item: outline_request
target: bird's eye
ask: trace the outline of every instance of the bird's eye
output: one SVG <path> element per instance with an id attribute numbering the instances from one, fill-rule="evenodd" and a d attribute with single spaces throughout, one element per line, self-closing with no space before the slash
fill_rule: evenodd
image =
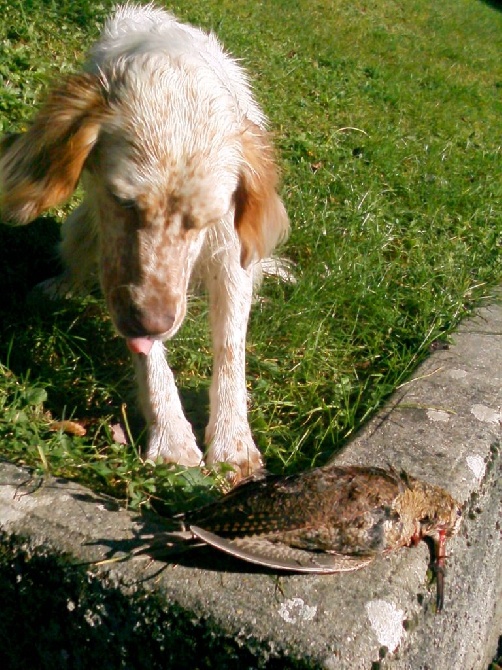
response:
<path id="1" fill-rule="evenodd" d="M 193 217 L 189 214 L 183 214 L 182 219 L 182 226 L 185 231 L 191 230 L 196 227 L 196 223 Z"/>

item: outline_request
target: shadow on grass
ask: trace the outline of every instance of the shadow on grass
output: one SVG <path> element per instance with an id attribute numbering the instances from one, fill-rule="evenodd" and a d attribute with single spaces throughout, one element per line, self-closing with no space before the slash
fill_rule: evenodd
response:
<path id="1" fill-rule="evenodd" d="M 2 313 L 17 308 L 20 312 L 24 307 L 24 302 L 29 291 L 38 283 L 61 272 L 61 268 L 56 251 L 56 246 L 59 239 L 59 226 L 55 220 L 48 218 L 43 218 L 30 225 L 12 227 L 0 224 L 0 258 L 1 278 L 0 309 Z"/>
<path id="2" fill-rule="evenodd" d="M 99 379 L 122 379 L 127 352 L 117 357 L 120 341 L 114 337 L 106 315 L 97 299 L 51 300 L 35 288 L 38 283 L 60 273 L 61 268 L 56 249 L 59 238 L 59 225 L 52 219 L 41 219 L 28 226 L 12 228 L 0 225 L 0 266 L 2 270 L 2 285 L 4 290 L 0 296 L 0 359 L 17 375 L 23 377 L 28 375 L 48 389 L 51 409 L 57 416 L 77 409 L 80 415 L 86 411 L 102 413 L 114 398 L 104 399 Z"/>
<path id="3" fill-rule="evenodd" d="M 481 0 L 483 3 L 494 9 L 498 11 L 502 11 L 502 0 Z"/>

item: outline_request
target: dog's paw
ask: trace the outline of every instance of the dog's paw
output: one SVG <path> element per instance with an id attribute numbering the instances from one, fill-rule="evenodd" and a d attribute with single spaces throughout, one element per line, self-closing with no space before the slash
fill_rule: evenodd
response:
<path id="1" fill-rule="evenodd" d="M 169 429 L 163 429 L 156 426 L 150 429 L 147 452 L 147 458 L 154 461 L 161 460 L 166 463 L 172 463 L 188 467 L 195 467 L 204 465 L 203 454 L 197 446 L 195 438 L 189 424 L 186 426 L 180 425 L 178 430 L 174 431 L 171 426 Z"/>
<path id="2" fill-rule="evenodd" d="M 234 485 L 258 471 L 263 469 L 264 463 L 260 452 L 254 443 L 249 428 L 242 435 L 222 440 L 216 436 L 210 442 L 206 457 L 206 464 L 211 467 L 216 467 L 221 463 L 228 464 L 233 469 L 225 474 L 226 478 Z"/>
<path id="3" fill-rule="evenodd" d="M 262 457 L 258 450 L 254 453 L 250 453 L 243 459 L 235 462 L 229 461 L 228 463 L 233 469 L 233 471 L 226 474 L 226 478 L 232 485 L 236 485 L 242 480 L 250 477 L 255 473 L 264 469 L 264 463 Z"/>

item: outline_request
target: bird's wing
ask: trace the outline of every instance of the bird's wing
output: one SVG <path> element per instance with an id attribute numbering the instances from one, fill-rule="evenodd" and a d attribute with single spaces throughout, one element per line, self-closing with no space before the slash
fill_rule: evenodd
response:
<path id="1" fill-rule="evenodd" d="M 312 573 L 325 574 L 337 572 L 345 572 L 357 570 L 369 564 L 375 557 L 348 556 L 332 553 L 306 551 L 293 548 L 281 542 L 273 542 L 256 536 L 252 536 L 230 539 L 221 537 L 199 527 L 191 525 L 190 530 L 194 536 L 211 546 L 233 556 L 251 563 L 279 570 L 284 570 L 302 573 Z"/>

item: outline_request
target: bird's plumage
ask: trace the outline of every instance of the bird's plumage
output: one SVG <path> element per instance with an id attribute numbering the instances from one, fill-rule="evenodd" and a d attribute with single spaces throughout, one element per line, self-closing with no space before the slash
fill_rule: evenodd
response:
<path id="1" fill-rule="evenodd" d="M 432 538 L 434 549 L 433 566 L 438 574 L 437 610 L 441 610 L 443 602 L 445 547 L 446 539 L 457 531 L 461 516 L 461 506 L 446 490 L 393 470 L 374 467 L 330 465 L 291 476 L 256 476 L 240 484 L 218 501 L 187 513 L 181 519 L 184 528 L 199 540 L 235 557 L 273 569 L 321 573 L 352 571 L 364 567 L 377 556 L 417 542 L 424 537 Z"/>

